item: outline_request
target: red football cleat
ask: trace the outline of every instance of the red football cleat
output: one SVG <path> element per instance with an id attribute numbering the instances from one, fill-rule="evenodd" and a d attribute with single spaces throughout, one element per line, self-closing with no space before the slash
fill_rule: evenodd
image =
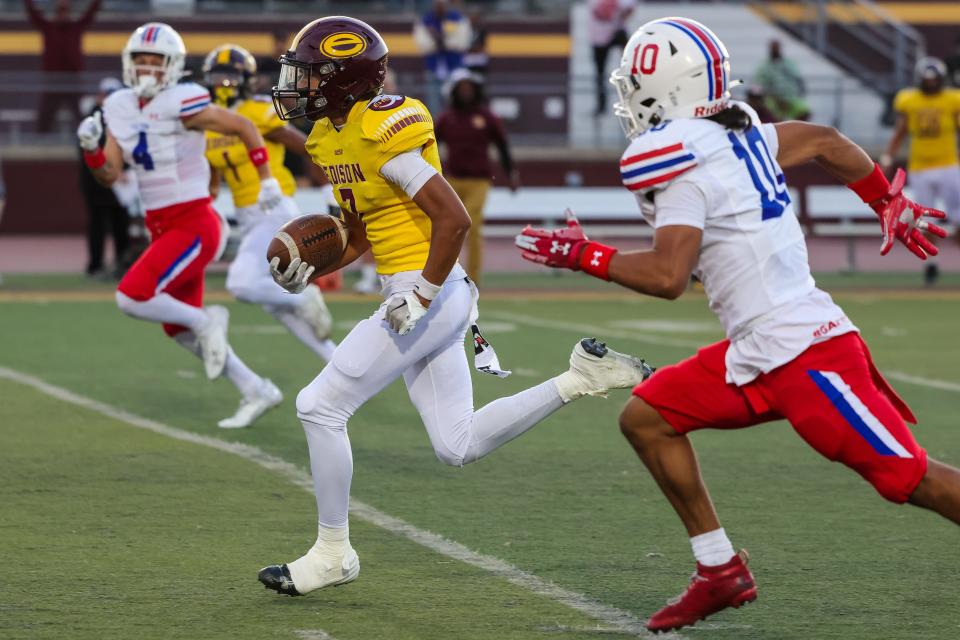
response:
<path id="1" fill-rule="evenodd" d="M 741 550 L 739 554 L 725 564 L 718 566 L 704 566 L 697 562 L 697 570 L 685 592 L 672 601 L 665 607 L 653 615 L 647 623 L 647 629 L 656 632 L 667 631 L 693 625 L 698 621 L 729 607 L 739 608 L 743 604 L 753 601 L 757 598 L 757 590 L 755 581 L 747 566 L 748 556 L 745 550 Z"/>

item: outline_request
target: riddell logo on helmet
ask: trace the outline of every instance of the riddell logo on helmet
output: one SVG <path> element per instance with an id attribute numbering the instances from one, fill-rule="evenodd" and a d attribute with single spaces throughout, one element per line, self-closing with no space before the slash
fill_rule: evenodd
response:
<path id="1" fill-rule="evenodd" d="M 723 102 L 717 103 L 709 107 L 697 107 L 694 111 L 694 117 L 705 117 L 714 115 L 722 111 L 728 107 L 728 103 L 724 100 Z"/>

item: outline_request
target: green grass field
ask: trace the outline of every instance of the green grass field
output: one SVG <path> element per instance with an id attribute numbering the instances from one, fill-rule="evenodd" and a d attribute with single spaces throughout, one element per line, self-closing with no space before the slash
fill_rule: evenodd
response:
<path id="1" fill-rule="evenodd" d="M 350 534 L 364 567 L 357 583 L 294 600 L 265 591 L 255 579 L 261 565 L 295 559 L 314 541 L 314 497 L 288 478 L 236 455 L 142 430 L 0 374 L 0 552 L 6 576 L 0 583 L 0 638 L 176 638 L 494 639 L 618 637 L 639 631 L 602 620 L 478 567 L 461 562 L 355 517 Z M 628 392 L 578 402 L 477 464 L 454 470 L 438 463 L 401 383 L 393 385 L 361 409 L 349 425 L 356 465 L 353 490 L 356 500 L 606 606 L 627 612 L 640 622 L 683 588 L 694 566 L 681 525 L 617 430 L 616 418 Z M 954 639 L 960 636 L 960 598 L 956 595 L 960 531 L 931 514 L 886 503 L 856 475 L 815 455 L 783 422 L 735 432 L 701 432 L 693 438 L 722 519 L 735 544 L 749 549 L 761 597 L 746 609 L 725 612 L 673 637 L 724 639 Z M 292 400 L 321 367 L 260 309 L 231 302 L 231 343 L 253 368 L 276 381 L 288 398 L 248 431 L 219 431 L 215 421 L 232 412 L 237 398 L 226 381 L 206 382 L 200 365 L 164 338 L 156 327 L 126 318 L 112 304 L 109 288 L 70 277 L 7 277 L 0 291 L 0 367 L 193 434 L 252 446 L 306 469 L 308 452 Z M 477 406 L 562 371 L 575 340 L 592 333 L 657 365 L 669 364 L 722 335 L 700 294 L 669 303 L 624 294 L 588 278 L 494 278 L 482 306 L 482 324 L 513 376 L 506 380 L 474 376 Z M 930 293 L 905 290 L 896 278 L 824 278 L 869 342 L 876 360 L 920 416 L 917 436 L 932 456 L 960 465 L 959 382 L 956 335 L 960 301 L 956 288 Z M 339 337 L 377 305 L 373 298 L 333 297 Z"/>

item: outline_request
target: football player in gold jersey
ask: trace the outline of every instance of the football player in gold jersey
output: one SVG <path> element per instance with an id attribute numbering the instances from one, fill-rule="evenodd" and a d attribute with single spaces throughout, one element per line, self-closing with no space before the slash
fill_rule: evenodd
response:
<path id="1" fill-rule="evenodd" d="M 920 60 L 915 68 L 918 86 L 902 89 L 895 97 L 893 106 L 898 115 L 895 130 L 879 163 L 886 170 L 890 168 L 904 138 L 910 136 L 908 163 L 908 184 L 915 200 L 936 206 L 938 198 L 942 200 L 942 208 L 955 223 L 960 222 L 960 164 L 958 160 L 957 134 L 960 123 L 960 89 L 945 86 L 947 67 L 939 59 L 927 57 Z M 932 284 L 938 276 L 937 263 L 932 260 L 927 264 L 925 274 L 927 283 Z"/>
<path id="2" fill-rule="evenodd" d="M 304 156 L 305 135 L 277 117 L 271 98 L 253 95 L 252 88 L 256 72 L 255 60 L 248 51 L 236 45 L 225 44 L 208 53 L 203 66 L 204 80 L 215 102 L 253 122 L 265 140 L 271 172 L 278 182 L 283 195 L 276 206 L 267 212 L 257 203 L 260 185 L 255 168 L 245 153 L 242 143 L 234 136 L 208 132 L 206 138 L 206 157 L 212 168 L 211 191 L 216 192 L 224 180 L 231 192 L 242 239 L 227 275 L 226 287 L 238 300 L 260 305 L 275 317 L 309 348 L 328 362 L 336 345 L 329 337 L 333 322 L 317 286 L 309 286 L 301 293 L 293 297 L 277 286 L 271 277 L 264 256 L 272 236 L 285 222 L 300 214 L 292 197 L 296 187 L 294 178 L 283 163 L 287 149 Z M 254 400 L 242 404 L 237 415 L 222 422 L 221 427 L 247 427 L 250 417 L 267 409 L 267 400 Z M 277 392 L 270 400 L 274 405 L 281 400 Z"/>
<path id="3" fill-rule="evenodd" d="M 336 270 L 371 248 L 386 300 L 370 318 L 360 321 L 337 348 L 329 365 L 297 396 L 297 410 L 307 435 L 319 515 L 318 540 L 298 561 L 263 568 L 258 577 L 266 587 L 293 596 L 356 579 L 360 563 L 348 537 L 348 508 L 353 459 L 346 429 L 348 419 L 360 406 L 401 376 L 425 426 L 436 455 L 443 463 L 458 466 L 473 462 L 521 434 L 573 399 L 637 385 L 649 371 L 641 360 L 614 352 L 592 338 L 575 344 L 568 371 L 538 385 L 474 411 L 471 376 L 463 348 L 467 328 L 474 326 L 478 370 L 506 376 L 475 326 L 478 293 L 457 261 L 471 221 L 458 197 L 442 176 L 431 115 L 418 99 L 381 94 L 387 63 L 387 45 L 373 28 L 359 20 L 343 17 L 318 18 L 300 30 L 282 61 L 280 79 L 272 94 L 281 118 L 306 117 L 316 122 L 306 144 L 311 157 L 325 169 L 350 229 L 349 246 Z M 313 268 L 295 259 L 282 274 L 272 262 L 273 277 L 290 291 L 300 291 L 315 275 Z"/>

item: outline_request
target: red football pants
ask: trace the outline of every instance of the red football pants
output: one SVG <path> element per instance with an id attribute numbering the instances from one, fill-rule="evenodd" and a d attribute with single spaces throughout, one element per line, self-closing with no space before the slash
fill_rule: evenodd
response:
<path id="1" fill-rule="evenodd" d="M 151 234 L 152 240 L 148 248 L 127 272 L 118 285 L 118 290 L 132 299 L 142 301 L 164 292 L 180 301 L 195 307 L 202 307 L 205 269 L 213 259 L 219 246 L 221 227 L 220 218 L 213 209 L 209 199 L 205 198 L 147 212 L 146 225 Z M 172 336 L 185 330 L 183 326 L 163 324 L 166 335 Z"/>
<path id="2" fill-rule="evenodd" d="M 701 349 L 696 355 L 677 364 L 660 369 L 648 380 L 635 388 L 633 393 L 652 407 L 680 434 L 704 428 L 735 429 L 779 419 L 787 419 L 801 438 L 826 458 L 843 463 L 863 476 L 884 498 L 901 504 L 908 499 L 926 472 L 926 452 L 918 445 L 904 420 L 916 421 L 909 409 L 878 372 L 863 341 L 857 333 L 848 333 L 810 347 L 792 361 L 741 387 L 726 382 L 725 355 L 730 341 L 723 341 Z"/>

